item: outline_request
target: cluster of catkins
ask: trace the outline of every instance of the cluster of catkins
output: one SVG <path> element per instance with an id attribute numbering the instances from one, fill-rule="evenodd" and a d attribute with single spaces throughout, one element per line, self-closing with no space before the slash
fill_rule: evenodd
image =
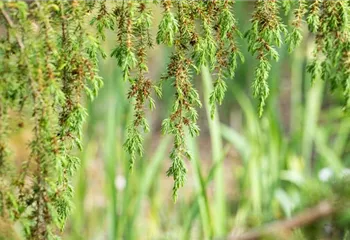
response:
<path id="1" fill-rule="evenodd" d="M 55 237 L 56 227 L 63 228 L 70 206 L 72 190 L 69 180 L 80 162 L 72 153 L 73 148 L 80 147 L 82 124 L 87 113 L 81 104 L 84 93 L 93 98 L 102 84 L 97 68 L 98 56 L 106 57 L 99 44 L 106 39 L 105 30 L 115 31 L 117 41 L 111 55 L 123 72 L 123 79 L 129 83 L 130 87 L 127 97 L 131 99 L 134 107 L 134 116 L 127 130 L 127 137 L 124 146 L 130 156 L 132 168 L 137 157 L 141 157 L 143 152 L 143 132 L 149 131 L 149 126 L 145 117 L 146 105 L 152 110 L 155 106 L 153 91 L 161 98 L 163 81 L 170 81 L 175 89 L 174 101 L 169 116 L 162 122 L 162 132 L 175 136 L 170 156 L 172 163 L 166 175 L 174 177 L 173 197 L 177 199 L 178 189 L 185 183 L 186 169 L 184 160 L 192 158 L 185 144 L 185 134 L 199 135 L 197 108 L 201 106 L 198 92 L 193 86 L 193 75 L 200 73 L 202 66 L 207 66 L 215 76 L 214 89 L 210 96 L 211 112 L 214 117 L 216 103 L 222 103 L 227 87 L 227 80 L 232 81 L 238 62 L 245 61 L 237 43 L 239 39 L 246 39 L 250 51 L 258 61 L 252 86 L 254 95 L 259 101 L 258 111 L 261 116 L 269 93 L 268 78 L 272 60 L 278 61 L 278 49 L 284 42 L 292 52 L 302 41 L 302 25 L 306 22 L 315 37 L 314 57 L 308 67 L 313 80 L 322 79 L 331 82 L 332 89 L 339 89 L 344 93 L 346 111 L 350 106 L 350 26 L 349 22 L 350 4 L 348 0 L 284 0 L 255 0 L 250 30 L 243 35 L 234 14 L 235 4 L 233 0 L 167 0 L 150 2 L 145 0 L 100 1 L 5 1 L 0 2 L 0 194 L 0 218 L 21 222 L 26 236 L 30 239 L 49 239 Z M 31 153 L 18 174 L 9 166 L 8 159 L 10 154 L 8 142 L 10 134 L 25 126 L 32 127 L 32 137 L 29 146 Z M 150 79 L 148 74 L 147 55 L 155 43 L 171 47 L 172 51 L 167 70 L 159 81 Z M 162 14 L 155 39 L 150 35 L 153 24 L 152 11 L 155 5 L 162 8 Z M 291 10 L 294 16 L 289 31 L 280 14 Z"/>

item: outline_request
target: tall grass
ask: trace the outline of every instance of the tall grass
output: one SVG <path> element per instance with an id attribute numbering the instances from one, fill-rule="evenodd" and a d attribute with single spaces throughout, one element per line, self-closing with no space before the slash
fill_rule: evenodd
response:
<path id="1" fill-rule="evenodd" d="M 219 163 L 222 158 L 223 147 L 220 130 L 220 121 L 219 116 L 217 111 L 215 111 L 213 120 L 211 117 L 211 111 L 209 102 L 209 98 L 210 94 L 213 90 L 212 80 L 211 75 L 207 67 L 203 67 L 202 70 L 203 94 L 204 104 L 207 118 L 208 122 L 208 126 L 210 135 L 212 156 L 211 156 L 213 164 Z M 214 223 L 216 236 L 223 236 L 226 231 L 226 203 L 224 171 L 223 172 L 224 167 L 222 163 L 217 167 L 214 178 L 215 183 L 214 204 Z"/>

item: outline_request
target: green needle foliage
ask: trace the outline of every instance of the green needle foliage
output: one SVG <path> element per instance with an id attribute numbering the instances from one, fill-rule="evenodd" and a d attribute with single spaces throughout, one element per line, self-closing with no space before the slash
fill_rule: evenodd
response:
<path id="1" fill-rule="evenodd" d="M 318 75 L 324 80 L 330 82 L 331 90 L 340 89 L 343 93 L 345 98 L 344 107 L 345 111 L 349 111 L 350 103 L 350 77 L 349 73 L 350 53 L 350 25 L 349 20 L 350 7 L 348 1 L 315 1 L 310 7 L 310 14 L 308 17 L 309 30 L 316 34 L 315 39 L 316 46 L 314 52 L 314 58 L 308 67 L 308 70 L 311 74 L 313 82 Z"/>
<path id="2" fill-rule="evenodd" d="M 94 98 L 102 84 L 97 68 L 99 56 L 106 57 L 100 45 L 106 38 L 106 30 L 113 30 L 116 34 L 116 43 L 111 55 L 123 72 L 123 79 L 131 86 L 127 96 L 134 106 L 134 114 L 127 130 L 128 136 L 123 146 L 130 156 L 130 169 L 134 166 L 135 160 L 143 155 L 143 133 L 150 131 L 145 115 L 148 107 L 154 109 L 153 91 L 161 98 L 163 81 L 171 82 L 174 89 L 173 104 L 169 115 L 162 123 L 163 133 L 173 135 L 174 143 L 170 155 L 172 162 L 166 174 L 174 179 L 173 196 L 176 201 L 179 188 L 184 185 L 187 170 L 185 159 L 192 159 L 185 142 L 187 132 L 195 138 L 199 133 L 197 108 L 201 106 L 200 98 L 192 79 L 207 65 L 214 76 L 214 88 L 209 97 L 212 118 L 215 112 L 216 103 L 222 104 L 228 84 L 234 77 L 238 61 L 244 61 L 237 42 L 243 37 L 234 14 L 235 5 L 233 0 L 214 1 L 174 0 L 153 1 L 84 1 L 80 0 L 66 1 L 37 1 L 0 1 L 0 8 L 0 44 L 0 216 L 6 220 L 20 222 L 26 237 L 30 239 L 56 239 L 57 228 L 62 229 L 71 207 L 72 188 L 69 181 L 79 165 L 79 160 L 73 152 L 81 147 L 82 125 L 86 116 L 83 100 L 85 95 Z M 321 1 L 290 0 L 286 1 L 270 0 L 256 0 L 251 20 L 251 27 L 245 35 L 249 50 L 257 59 L 253 84 L 253 94 L 258 100 L 258 111 L 261 116 L 269 94 L 268 78 L 271 67 L 270 58 L 277 62 L 279 57 L 278 48 L 287 42 L 290 53 L 302 42 L 302 27 L 305 21 L 315 39 L 314 57 L 308 67 L 313 81 L 318 77 L 330 82 L 332 90 L 341 91 L 344 96 L 344 109 L 348 111 L 350 104 L 350 47 L 349 0 Z M 11 164 L 11 153 L 8 143 L 10 136 L 25 126 L 31 128 L 30 155 L 19 172 Z M 155 42 L 171 48 L 170 63 L 159 82 L 149 79 L 148 54 Z M 152 10 L 156 5 L 163 9 L 155 41 L 151 35 L 151 29 L 153 25 Z M 280 15 L 283 9 L 294 14 L 289 33 Z"/>
<path id="3" fill-rule="evenodd" d="M 163 121 L 162 126 L 163 133 L 174 134 L 174 145 L 169 157 L 172 159 L 172 164 L 167 173 L 168 176 L 172 176 L 174 180 L 173 195 L 174 199 L 176 201 L 178 189 L 184 185 L 185 177 L 187 171 L 184 162 L 184 158 L 191 159 L 191 156 L 185 144 L 185 131 L 187 128 L 191 136 L 197 136 L 199 133 L 199 128 L 196 123 L 198 116 L 197 112 L 195 108 L 201 105 L 198 92 L 193 87 L 191 80 L 191 62 L 189 48 L 189 44 L 194 28 L 194 23 L 190 16 L 191 13 L 190 2 L 184 2 L 180 1 L 176 3 L 177 13 L 178 11 L 177 17 L 179 26 L 174 41 L 175 42 L 174 51 L 167 69 L 167 73 L 163 76 L 162 81 L 168 80 L 172 80 L 175 91 L 175 100 L 169 117 Z M 166 29 L 162 29 L 161 25 L 158 34 L 158 39 L 163 40 L 162 36 L 166 35 Z M 175 21 L 169 25 L 176 25 Z M 165 44 L 169 39 L 165 38 Z"/>
<path id="4" fill-rule="evenodd" d="M 302 37 L 301 29 L 302 25 L 303 17 L 306 12 L 306 4 L 304 0 L 299 0 L 299 4 L 297 8 L 294 11 L 294 15 L 295 19 L 292 22 L 292 28 L 293 26 L 291 33 L 288 34 L 286 38 L 286 42 L 287 42 L 289 46 L 288 49 L 290 53 L 294 51 L 297 46 L 301 43 Z"/>
<path id="5" fill-rule="evenodd" d="M 87 114 L 81 103 L 84 91 L 93 98 L 97 93 L 97 89 L 101 87 L 102 81 L 97 72 L 97 57 L 99 49 L 99 43 L 87 30 L 85 22 L 85 14 L 91 11 L 90 6 L 84 2 L 76 1 L 58 2 L 48 1 L 42 2 L 36 1 L 30 2 L 0 2 L 1 20 L 1 27 L 6 31 L 0 42 L 0 54 L 1 130 L 1 184 L 5 186 L 0 188 L 0 213 L 1 217 L 22 223 L 24 234 L 28 239 L 54 239 L 56 231 L 55 226 L 62 230 L 71 207 L 71 199 L 73 192 L 70 182 L 70 178 L 78 167 L 80 160 L 71 152 L 75 147 L 81 148 L 82 125 Z M 10 150 L 7 144 L 11 133 L 14 133 L 25 126 L 32 128 L 31 140 L 29 144 L 30 154 L 19 172 L 11 175 L 6 169 L 14 169 L 10 167 L 8 159 Z"/>
<path id="6" fill-rule="evenodd" d="M 124 144 L 125 149 L 130 155 L 130 167 L 132 170 L 137 155 L 142 156 L 143 152 L 143 138 L 141 134 L 140 128 L 145 132 L 149 132 L 149 127 L 145 117 L 145 111 L 144 106 L 147 102 L 152 110 L 156 106 L 151 96 L 152 82 L 147 76 L 148 71 L 147 62 L 147 50 L 153 46 L 153 42 L 151 36 L 150 31 L 152 20 L 151 13 L 146 1 L 135 2 L 131 1 L 126 3 L 123 1 L 118 4 L 114 11 L 118 24 L 118 46 L 113 50 L 112 55 L 116 57 L 118 64 L 123 70 L 124 80 L 128 80 L 130 84 L 130 90 L 127 97 L 134 100 L 134 118 L 127 130 L 128 134 L 127 139 Z"/>
<path id="7" fill-rule="evenodd" d="M 256 55 L 259 62 L 255 72 L 255 78 L 253 84 L 253 95 L 259 98 L 259 116 L 261 116 L 269 93 L 268 78 L 271 67 L 269 60 L 269 56 L 276 61 L 278 61 L 279 57 L 276 47 L 280 47 L 282 43 L 282 34 L 287 34 L 286 26 L 283 24 L 279 15 L 279 6 L 277 0 L 257 0 L 255 4 L 255 11 L 251 20 L 252 24 L 252 27 L 246 34 L 249 46 L 248 47 L 249 51 Z"/>

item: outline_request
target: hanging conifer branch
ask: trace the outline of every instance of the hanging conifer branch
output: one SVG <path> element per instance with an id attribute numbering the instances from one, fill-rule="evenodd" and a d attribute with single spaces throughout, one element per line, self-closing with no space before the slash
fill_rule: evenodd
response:
<path id="1" fill-rule="evenodd" d="M 193 46 L 193 53 L 192 57 L 198 74 L 202 66 L 208 66 L 212 69 L 215 63 L 216 48 L 217 48 L 214 37 L 213 23 L 215 14 L 214 4 L 210 1 L 194 1 L 193 6 L 193 10 L 195 15 L 194 17 L 198 16 L 201 23 L 203 34 L 198 33 L 194 32 L 190 42 Z"/>
<path id="2" fill-rule="evenodd" d="M 296 47 L 301 43 L 302 39 L 302 35 L 301 31 L 304 14 L 306 13 L 306 5 L 305 0 L 299 0 L 298 2 L 298 6 L 294 11 L 294 19 L 291 24 L 293 28 L 292 27 L 292 32 L 287 35 L 286 40 L 289 46 L 288 49 L 289 53 L 293 52 Z"/>
<path id="3" fill-rule="evenodd" d="M 118 44 L 116 48 L 112 51 L 111 56 L 117 58 L 117 64 L 122 68 L 123 72 L 123 77 L 124 81 L 130 81 L 130 74 L 131 69 L 135 66 L 137 62 L 134 49 L 133 42 L 133 25 L 135 21 L 135 15 L 134 17 L 135 9 L 135 2 L 131 1 L 122 1 L 121 3 L 117 1 L 117 6 L 115 10 L 116 20 L 118 24 L 117 33 L 117 42 Z"/>
<path id="4" fill-rule="evenodd" d="M 217 64 L 216 65 L 217 78 L 214 84 L 214 89 L 210 96 L 209 101 L 211 105 L 211 116 L 213 119 L 214 115 L 216 106 L 216 102 L 221 105 L 224 98 L 224 95 L 227 89 L 226 79 L 228 78 L 232 79 L 234 76 L 235 70 L 237 66 L 237 58 L 239 57 L 242 62 L 244 61 L 244 57 L 239 50 L 235 39 L 236 35 L 241 38 L 242 36 L 236 25 L 236 21 L 232 12 L 233 11 L 232 4 L 233 6 L 233 1 L 226 0 L 222 2 L 213 2 L 215 15 L 218 16 L 218 21 L 216 22 L 214 27 L 216 31 L 216 42 L 218 43 L 218 47 L 216 53 Z"/>
<path id="5" fill-rule="evenodd" d="M 14 77 L 11 77 L 11 73 L 15 68 L 14 64 L 11 64 L 10 58 L 11 48 L 11 34 L 9 30 L 15 27 L 13 23 L 8 14 L 0 3 L 0 8 L 2 16 L 5 19 L 7 27 L 6 36 L 5 38 L 1 39 L 0 46 L 0 55 L 2 56 L 0 66 L 0 217 L 7 219 L 11 213 L 11 207 L 8 203 L 8 194 L 11 190 L 10 191 L 11 187 L 8 183 L 7 179 L 10 172 L 8 160 L 9 155 L 9 151 L 8 140 L 10 134 L 9 123 L 9 115 L 8 111 L 15 103 L 13 97 L 16 97 L 16 92 L 13 92 L 14 88 L 13 88 L 11 83 L 17 82 Z M 10 182 L 12 178 L 10 175 Z M 19 38 L 17 35 L 17 41 Z"/>
<path id="6" fill-rule="evenodd" d="M 54 239 L 58 229 L 62 230 L 71 208 L 71 198 L 73 194 L 71 179 L 80 162 L 72 152 L 77 148 L 81 148 L 82 125 L 86 116 L 86 111 L 82 104 L 85 94 L 93 100 L 103 83 L 98 74 L 98 56 L 106 57 L 100 42 L 106 39 L 106 30 L 116 30 L 116 46 L 111 54 L 123 72 L 123 79 L 131 85 L 128 95 L 134 107 L 134 117 L 128 128 L 128 136 L 124 146 L 130 156 L 132 168 L 137 157 L 143 154 L 143 133 L 149 129 L 146 119 L 146 104 L 153 110 L 155 103 L 151 97 L 153 89 L 160 98 L 162 96 L 161 86 L 164 81 L 171 81 L 175 91 L 174 100 L 170 114 L 162 123 L 162 132 L 174 135 L 174 144 L 170 154 L 172 162 L 167 174 L 174 178 L 173 196 L 176 201 L 179 189 L 184 184 L 187 172 L 184 160 L 192 158 L 185 143 L 185 134 L 197 136 L 199 132 L 197 107 L 201 106 L 198 93 L 193 85 L 194 70 L 198 74 L 203 66 L 208 66 L 215 77 L 214 90 L 210 96 L 212 117 L 217 103 L 222 104 L 228 81 L 234 77 L 238 59 L 243 60 L 237 42 L 241 36 L 238 23 L 234 15 L 234 1 L 197 1 L 193 0 L 179 1 L 163 0 L 159 4 L 163 11 L 155 42 L 173 48 L 166 72 L 157 86 L 149 79 L 147 56 L 153 45 L 151 34 L 152 20 L 152 9 L 148 1 L 116 1 L 114 9 L 109 9 L 108 0 L 90 1 L 0 1 L 0 26 L 4 33 L 0 40 L 0 216 L 11 221 L 17 221 L 21 224 L 28 239 Z M 269 94 L 268 78 L 271 67 L 270 58 L 278 60 L 277 48 L 283 43 L 283 34 L 291 52 L 298 46 L 302 39 L 302 26 L 305 15 L 310 30 L 315 36 L 314 57 L 307 68 L 313 81 L 320 78 L 331 83 L 332 90 L 342 91 L 344 98 L 344 109 L 348 110 L 350 106 L 350 73 L 349 0 L 317 1 L 302 1 L 257 0 L 251 22 L 252 26 L 246 35 L 250 52 L 258 58 L 253 85 L 253 95 L 259 99 L 259 115 L 261 116 Z M 26 126 L 33 128 L 30 143 L 30 155 L 23 164 L 22 168 L 18 173 L 11 165 L 11 153 L 8 143 L 11 134 Z M 294 8 L 291 32 L 288 34 L 280 16 L 280 4 L 287 12 Z M 95 35 L 87 25 L 87 21 L 97 29 Z"/>
<path id="7" fill-rule="evenodd" d="M 247 39 L 249 44 L 248 49 L 252 54 L 256 54 L 259 62 L 255 72 L 255 78 L 253 84 L 253 95 L 259 99 L 259 116 L 262 116 L 263 110 L 266 104 L 266 100 L 269 94 L 268 78 L 271 67 L 271 65 L 268 58 L 270 57 L 277 61 L 278 61 L 279 55 L 275 47 L 280 47 L 282 43 L 282 34 L 286 34 L 286 26 L 281 22 L 281 18 L 279 16 L 278 0 L 257 0 L 255 4 L 255 11 L 252 18 L 252 27 L 246 34 Z"/>
<path id="8" fill-rule="evenodd" d="M 349 20 L 348 16 L 350 8 L 348 1 L 336 0 L 338 1 L 316 1 L 312 3 L 308 20 L 310 30 L 316 34 L 316 47 L 314 51 L 314 58 L 308 67 L 308 70 L 311 74 L 313 81 L 319 77 L 326 81 L 330 81 L 332 90 L 341 89 L 345 98 L 344 109 L 348 110 L 349 104 L 349 44 L 350 40 L 349 31 Z"/>
<path id="9" fill-rule="evenodd" d="M 85 109 L 79 104 L 84 90 L 95 95 L 102 82 L 97 73 L 97 50 L 99 45 L 86 30 L 83 18 L 88 11 L 88 5 L 81 1 L 63 2 L 49 2 L 35 1 L 28 3 L 20 1 L 0 3 L 1 14 L 0 21 L 4 20 L 6 29 L 8 46 L 1 41 L 1 61 L 7 63 L 0 69 L 3 73 L 8 72 L 8 80 L 17 85 L 16 92 L 11 92 L 12 84 L 5 88 L 1 88 L 1 96 L 6 98 L 1 103 L 1 118 L 5 120 L 9 114 L 7 109 L 30 112 L 29 125 L 33 125 L 33 135 L 30 144 L 31 153 L 16 181 L 12 181 L 12 189 L 1 188 L 1 213 L 11 219 L 21 221 L 28 239 L 52 239 L 56 233 L 55 225 L 62 229 L 70 209 L 72 192 L 70 184 L 70 178 L 77 167 L 78 159 L 70 153 L 75 146 L 79 146 Z M 11 51 L 11 58 L 7 57 L 6 51 Z M 24 123 L 20 122 L 17 127 L 22 128 Z M 5 150 L 0 151 L 3 159 Z M 16 67 L 17 71 L 12 70 L 12 65 Z"/>
<path id="10" fill-rule="evenodd" d="M 191 37 L 191 28 L 188 24 L 191 22 L 188 15 L 189 5 L 180 1 L 177 4 L 177 21 L 179 24 L 179 31 L 174 40 L 175 44 L 175 48 L 167 69 L 167 73 L 163 78 L 163 80 L 174 80 L 173 85 L 176 90 L 175 99 L 170 116 L 167 119 L 163 120 L 162 127 L 163 133 L 171 134 L 174 135 L 174 145 L 171 151 L 170 156 L 172 164 L 166 174 L 174 178 L 173 195 L 175 201 L 177 199 L 179 187 L 182 187 L 185 181 L 185 176 L 187 171 L 184 160 L 185 158 L 190 159 L 191 157 L 185 145 L 185 132 L 187 128 L 192 136 L 197 136 L 199 133 L 199 129 L 196 123 L 198 116 L 196 109 L 197 106 L 201 106 L 198 93 L 193 87 L 191 81 L 191 72 L 190 67 L 192 63 L 190 59 L 189 60 L 188 44 Z M 162 24 L 159 31 L 162 31 Z"/>
<path id="11" fill-rule="evenodd" d="M 145 117 L 145 113 L 144 106 L 147 100 L 149 103 L 150 109 L 154 109 L 155 105 L 154 101 L 151 96 L 152 82 L 146 75 L 148 73 L 147 60 L 147 50 L 152 47 L 152 41 L 150 38 L 150 29 L 152 22 L 150 10 L 148 8 L 145 1 L 141 1 L 137 7 L 138 13 L 134 28 L 135 41 L 137 42 L 135 47 L 137 63 L 137 72 L 135 78 L 130 79 L 131 87 L 127 97 L 135 99 L 134 112 L 134 119 L 128 127 L 128 135 L 124 146 L 129 154 L 131 159 L 130 167 L 132 170 L 137 153 L 141 157 L 143 153 L 143 138 L 139 129 L 142 128 L 144 132 L 149 132 L 149 126 Z"/>
<path id="12" fill-rule="evenodd" d="M 172 4 L 171 0 L 166 0 L 162 1 L 162 6 L 164 10 L 162 19 L 159 25 L 159 28 L 156 39 L 158 44 L 163 43 L 169 45 L 167 46 L 171 46 L 174 44 L 175 34 L 177 33 L 178 29 L 178 23 L 173 14 L 171 11 Z"/>

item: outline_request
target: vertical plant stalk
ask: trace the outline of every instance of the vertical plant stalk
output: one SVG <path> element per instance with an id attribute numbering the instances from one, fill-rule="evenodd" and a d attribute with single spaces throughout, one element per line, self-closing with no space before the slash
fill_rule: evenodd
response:
<path id="1" fill-rule="evenodd" d="M 226 213 L 227 212 L 226 207 L 225 187 L 224 170 L 223 162 L 221 161 L 222 155 L 223 147 L 220 130 L 220 122 L 219 117 L 217 111 L 212 112 L 212 104 L 209 99 L 210 93 L 215 88 L 212 84 L 209 69 L 203 66 L 202 71 L 202 78 L 203 84 L 204 98 L 206 99 L 205 104 L 208 122 L 211 140 L 212 148 L 212 158 L 213 164 L 218 164 L 215 174 L 214 179 L 215 183 L 214 212 L 214 220 L 215 236 L 224 236 L 227 227 L 225 223 L 227 218 Z M 211 119 L 213 115 L 215 118 Z"/>
<path id="2" fill-rule="evenodd" d="M 302 125 L 302 108 L 303 83 L 303 79 L 305 75 L 304 67 L 305 57 L 303 57 L 303 53 L 306 49 L 303 43 L 300 47 L 295 49 L 291 57 L 291 74 L 290 78 L 291 84 L 291 99 L 290 97 L 291 105 L 291 109 L 290 124 L 289 128 L 291 133 L 293 135 L 301 131 Z"/>
<path id="3" fill-rule="evenodd" d="M 110 86 L 108 93 L 110 101 L 108 102 L 111 110 L 107 111 L 105 123 L 106 124 L 105 137 L 105 147 L 104 151 L 105 165 L 106 183 L 107 182 L 106 188 L 109 201 L 107 208 L 108 210 L 108 235 L 109 239 L 118 239 L 118 231 L 120 227 L 120 223 L 118 220 L 117 203 L 118 193 L 115 185 L 116 175 L 117 177 L 116 170 L 115 162 L 116 154 L 115 156 L 116 133 L 116 129 L 118 125 L 116 123 L 117 119 L 116 118 L 117 100 L 115 96 L 115 90 Z"/>
<path id="4" fill-rule="evenodd" d="M 201 219 L 202 230 L 204 235 L 204 239 L 209 239 L 213 238 L 215 232 L 214 227 L 214 223 L 212 215 L 212 210 L 206 189 L 209 181 L 204 177 L 201 169 L 200 158 L 197 143 L 194 139 L 187 136 L 186 140 L 190 150 L 192 153 L 192 158 L 191 162 L 194 170 L 194 176 L 196 188 L 197 188 L 196 199 L 193 203 L 192 208 L 199 208 Z M 188 239 L 190 234 L 189 227 L 185 227 L 184 235 L 183 239 Z M 188 224 L 192 224 L 193 216 L 190 216 L 189 219 L 190 219 Z"/>

